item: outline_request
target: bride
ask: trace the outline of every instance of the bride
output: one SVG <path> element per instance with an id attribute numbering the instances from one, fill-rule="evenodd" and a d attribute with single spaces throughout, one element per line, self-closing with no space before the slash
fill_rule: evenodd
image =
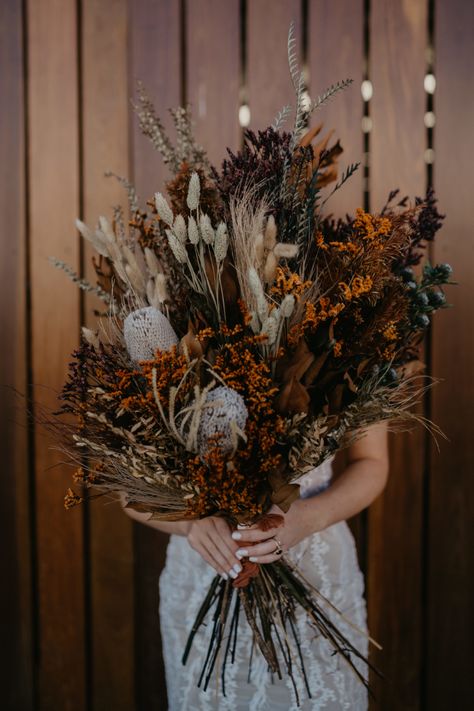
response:
<path id="1" fill-rule="evenodd" d="M 247 557 L 261 564 L 275 562 L 282 554 L 295 563 L 308 581 L 344 614 L 344 619 L 332 611 L 334 622 L 365 657 L 368 652 L 367 636 L 354 628 L 367 632 L 363 577 L 358 564 L 355 542 L 346 521 L 369 505 L 383 491 L 388 475 L 387 425 L 380 423 L 369 428 L 364 436 L 347 450 L 347 466 L 337 477 L 333 474 L 330 459 L 301 479 L 300 497 L 284 516 L 284 526 L 264 532 L 255 527 L 245 528 L 245 549 L 238 542 L 244 538 L 241 530 L 231 530 L 224 519 L 212 516 L 191 522 L 161 522 L 148 520 L 148 515 L 125 509 L 130 517 L 171 535 L 167 551 L 167 560 L 160 579 L 160 615 L 169 706 L 170 711 L 187 711 L 215 709 L 238 711 L 290 711 L 298 709 L 367 711 L 368 692 L 341 655 L 333 654 L 330 644 L 308 624 L 304 614 L 298 619 L 301 644 L 311 695 L 309 699 L 301 677 L 297 678 L 300 707 L 289 678 L 279 679 L 272 675 L 259 652 L 253 652 L 252 632 L 244 616 L 240 617 L 237 649 L 234 662 L 226 667 L 226 696 L 222 694 L 219 675 L 215 679 L 214 687 L 204 692 L 196 686 L 207 645 L 206 625 L 200 628 L 186 666 L 180 663 L 190 629 L 216 571 L 225 578 L 236 578 L 241 568 L 241 559 Z M 356 661 L 358 668 L 367 677 L 366 664 Z M 275 507 L 274 512 L 283 513 Z"/>

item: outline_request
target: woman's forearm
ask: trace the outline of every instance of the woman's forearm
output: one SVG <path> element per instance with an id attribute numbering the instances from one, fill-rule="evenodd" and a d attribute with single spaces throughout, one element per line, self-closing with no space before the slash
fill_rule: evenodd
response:
<path id="1" fill-rule="evenodd" d="M 190 525 L 190 521 L 180 521 L 172 522 L 155 520 L 150 518 L 150 514 L 138 512 L 131 508 L 125 508 L 125 499 L 122 495 L 121 501 L 124 512 L 133 520 L 144 524 L 154 529 L 165 533 L 178 535 L 187 536 Z"/>
<path id="2" fill-rule="evenodd" d="M 365 457 L 351 461 L 340 475 L 334 479 L 328 488 L 318 495 L 301 501 L 302 511 L 312 520 L 315 530 L 321 530 L 340 521 L 348 519 L 365 509 L 375 500 L 384 489 L 388 475 L 388 461 L 376 458 Z"/>

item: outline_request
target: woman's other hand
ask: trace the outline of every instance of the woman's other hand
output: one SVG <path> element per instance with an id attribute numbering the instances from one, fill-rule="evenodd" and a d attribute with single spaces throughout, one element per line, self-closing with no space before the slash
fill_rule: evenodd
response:
<path id="1" fill-rule="evenodd" d="M 285 515 L 276 505 L 270 509 L 269 514 L 276 514 L 283 519 L 282 524 L 278 527 L 263 531 L 259 529 L 258 524 L 248 527 L 240 527 L 231 534 L 234 541 L 245 541 L 245 545 L 241 544 L 235 554 L 239 559 L 248 558 L 252 562 L 265 564 L 274 562 L 280 559 L 282 555 L 309 535 L 325 527 L 325 522 L 322 516 L 318 516 L 315 500 L 309 504 L 308 500 L 298 499 L 291 506 Z"/>
<path id="2" fill-rule="evenodd" d="M 191 547 L 199 553 L 207 563 L 211 566 L 226 580 L 229 576 L 234 579 L 243 568 L 235 554 L 239 547 L 237 543 L 232 539 L 230 527 L 223 518 L 211 516 L 190 523 L 187 538 Z"/>

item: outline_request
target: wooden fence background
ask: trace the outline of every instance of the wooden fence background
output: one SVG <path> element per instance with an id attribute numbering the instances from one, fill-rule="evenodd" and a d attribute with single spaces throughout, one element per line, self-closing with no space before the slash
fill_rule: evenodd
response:
<path id="1" fill-rule="evenodd" d="M 1 411 L 2 469 L 0 497 L 2 654 L 1 706 L 7 710 L 98 711 L 166 708 L 158 623 L 158 578 L 165 551 L 166 538 L 132 524 L 115 505 L 93 505 L 65 512 L 61 501 L 70 476 L 44 435 L 29 426 L 8 385 L 16 387 L 28 400 L 52 406 L 81 323 L 92 322 L 92 304 L 46 262 L 52 254 L 87 274 L 90 259 L 73 226 L 76 215 L 90 223 L 125 196 L 115 180 L 102 177 L 107 169 L 132 178 L 143 201 L 151 197 L 167 177 L 160 160 L 138 130 L 130 103 L 141 78 L 160 112 L 189 100 L 194 108 L 197 135 L 217 165 L 224 156 L 224 147 L 239 148 L 242 136 L 238 107 L 249 106 L 251 128 L 267 126 L 281 107 L 294 99 L 287 69 L 286 42 L 290 19 L 296 20 L 301 59 L 306 67 L 310 95 L 350 75 L 355 84 L 320 113 L 327 127 L 334 127 L 345 148 L 344 163 L 362 159 L 363 167 L 332 202 L 334 212 L 344 212 L 364 203 L 376 211 L 394 186 L 413 197 L 433 182 L 447 218 L 431 258 L 451 262 L 460 285 L 448 291 L 455 310 L 439 314 L 425 344 L 429 371 L 443 380 L 427 399 L 426 410 L 451 439 L 438 451 L 421 430 L 393 441 L 391 477 L 384 495 L 353 524 L 366 577 L 371 632 L 385 647 L 375 660 L 390 679 L 385 685 L 375 681 L 377 700 L 372 709 L 466 709 L 472 696 L 473 634 L 473 447 L 472 416 L 474 355 L 471 282 L 473 276 L 472 165 L 474 155 L 473 4 L 470 0 L 198 0 L 4 0 L 0 5 L 0 207 Z"/>

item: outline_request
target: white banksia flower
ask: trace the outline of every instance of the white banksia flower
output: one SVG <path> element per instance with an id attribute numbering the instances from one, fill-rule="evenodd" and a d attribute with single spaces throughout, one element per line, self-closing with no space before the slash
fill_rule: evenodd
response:
<path id="1" fill-rule="evenodd" d="M 283 318 L 289 318 L 292 314 L 294 309 L 295 303 L 295 298 L 293 294 L 287 294 L 284 298 L 280 306 L 280 313 Z"/>
<path id="2" fill-rule="evenodd" d="M 218 446 L 223 453 L 229 453 L 238 443 L 238 434 L 243 435 L 248 416 L 248 412 L 243 397 L 235 390 L 226 386 L 219 386 L 208 392 L 203 408 L 197 434 L 197 442 L 200 455 L 204 458 L 208 451 L 210 446 L 214 446 L 216 435 L 218 439 Z"/>
<path id="3" fill-rule="evenodd" d="M 192 244 L 198 244 L 199 240 L 199 232 L 196 221 L 192 215 L 188 219 L 188 235 L 189 239 Z"/>
<path id="4" fill-rule="evenodd" d="M 156 207 L 159 217 L 163 219 L 165 223 L 171 227 L 173 224 L 173 213 L 165 197 L 159 191 L 155 195 L 155 203 Z"/>
<path id="5" fill-rule="evenodd" d="M 137 362 L 152 359 L 155 355 L 157 350 L 168 351 L 178 343 L 178 338 L 168 319 L 158 310 L 151 306 L 132 311 L 125 319 L 123 329 L 124 337 L 129 355 L 132 361 Z"/>
<path id="6" fill-rule="evenodd" d="M 262 325 L 261 333 L 267 335 L 267 344 L 272 345 L 275 341 L 277 335 L 278 329 L 278 324 L 276 319 L 272 315 L 266 318 Z"/>
<path id="7" fill-rule="evenodd" d="M 187 233 L 186 224 L 183 216 L 180 214 L 175 217 L 173 226 L 173 230 L 176 236 L 182 244 L 185 244 L 187 240 Z"/>
<path id="8" fill-rule="evenodd" d="M 181 263 L 185 263 L 188 261 L 187 252 L 185 246 L 180 242 L 172 231 L 167 229 L 166 232 L 167 237 L 170 248 L 177 261 Z"/>
<path id="9" fill-rule="evenodd" d="M 203 240 L 207 244 L 213 244 L 215 238 L 215 234 L 209 216 L 204 212 L 200 217 L 200 227 Z"/>
<path id="10" fill-rule="evenodd" d="M 224 222 L 220 222 L 217 228 L 216 233 L 214 248 L 215 257 L 217 262 L 222 262 L 225 258 L 227 253 L 228 247 L 228 240 L 227 227 Z"/>
<path id="11" fill-rule="evenodd" d="M 188 187 L 187 200 L 187 205 L 190 210 L 195 210 L 199 207 L 200 191 L 200 182 L 198 173 L 194 171 L 191 175 Z"/>
<path id="12" fill-rule="evenodd" d="M 288 243 L 277 243 L 274 248 L 273 252 L 278 259 L 290 259 L 295 257 L 298 251 L 298 246 L 294 244 Z"/>
<path id="13" fill-rule="evenodd" d="M 264 235 L 264 245 L 267 249 L 271 249 L 275 246 L 276 242 L 277 228 L 274 216 L 271 214 L 268 218 L 265 228 Z"/>

